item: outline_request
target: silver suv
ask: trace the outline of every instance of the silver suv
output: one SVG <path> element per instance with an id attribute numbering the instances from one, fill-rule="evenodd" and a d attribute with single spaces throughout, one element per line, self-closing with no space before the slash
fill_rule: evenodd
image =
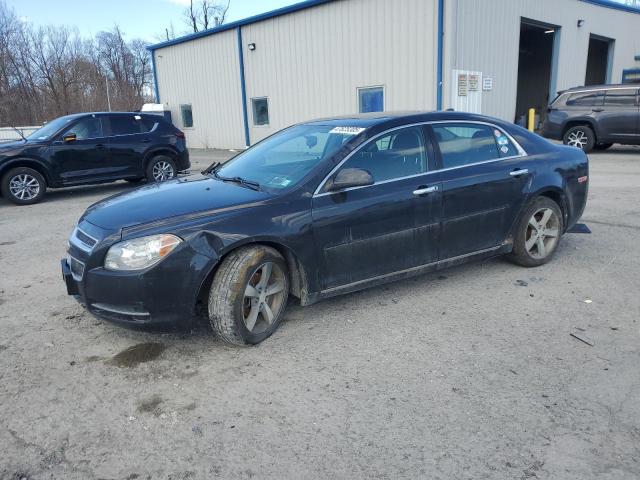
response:
<path id="1" fill-rule="evenodd" d="M 554 101 L 548 106 L 548 113 L 543 125 L 543 137 L 561 140 L 566 144 L 580 148 L 586 152 L 606 149 L 615 143 L 631 145 L 640 145 L 640 102 L 639 95 L 640 85 L 624 84 L 620 85 L 605 85 L 574 88 L 560 92 Z"/>

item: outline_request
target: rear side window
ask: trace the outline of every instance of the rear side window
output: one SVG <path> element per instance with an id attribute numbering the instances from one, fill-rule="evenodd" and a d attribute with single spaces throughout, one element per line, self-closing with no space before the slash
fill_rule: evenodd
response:
<path id="1" fill-rule="evenodd" d="M 604 102 L 604 91 L 589 91 L 587 92 L 579 92 L 571 94 L 567 100 L 566 105 L 569 106 L 602 106 Z"/>
<path id="2" fill-rule="evenodd" d="M 344 164 L 342 168 L 360 168 L 369 171 L 373 177 L 374 182 L 378 182 L 411 176 L 427 172 L 427 156 L 421 127 L 410 127 L 402 129 L 396 130 L 371 142 L 356 153 Z"/>
<path id="3" fill-rule="evenodd" d="M 636 89 L 616 89 L 606 91 L 606 95 L 604 104 L 607 106 L 635 106 L 636 100 Z"/>
<path id="4" fill-rule="evenodd" d="M 433 131 L 438 143 L 442 159 L 442 168 L 452 168 L 489 160 L 493 160 L 509 155 L 510 149 L 517 153 L 517 151 L 506 136 L 499 130 L 487 125 L 458 123 L 442 125 L 433 125 Z M 497 140 L 496 133 L 500 134 L 499 140 L 503 143 L 500 147 L 504 147 L 504 151 L 500 152 Z"/>
<path id="5" fill-rule="evenodd" d="M 140 115 L 117 115 L 108 117 L 110 122 L 112 135 L 123 135 L 145 133 L 149 132 L 156 123 L 148 121 Z"/>

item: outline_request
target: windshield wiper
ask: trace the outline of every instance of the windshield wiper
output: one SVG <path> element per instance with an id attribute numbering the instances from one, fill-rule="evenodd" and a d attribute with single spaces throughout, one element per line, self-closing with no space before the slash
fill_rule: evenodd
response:
<path id="1" fill-rule="evenodd" d="M 16 131 L 25 142 L 28 140 L 26 138 L 21 131 L 14 126 L 12 125 L 10 125 L 12 129 Z"/>
<path id="2" fill-rule="evenodd" d="M 260 191 L 260 184 L 257 182 L 245 179 L 239 176 L 231 177 L 227 177 L 219 175 L 216 168 L 213 168 L 211 171 L 216 178 L 220 180 L 225 181 L 237 183 L 253 190 Z"/>

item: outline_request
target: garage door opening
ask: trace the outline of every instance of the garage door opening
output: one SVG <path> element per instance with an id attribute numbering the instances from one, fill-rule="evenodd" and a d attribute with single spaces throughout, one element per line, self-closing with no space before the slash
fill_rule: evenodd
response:
<path id="1" fill-rule="evenodd" d="M 588 53 L 585 80 L 585 85 L 596 85 L 609 83 L 610 79 L 610 65 L 613 49 L 613 40 L 593 35 L 591 35 L 589 41 Z"/>
<path id="2" fill-rule="evenodd" d="M 530 108 L 535 108 L 537 121 L 536 126 L 540 122 L 550 100 L 550 93 L 555 96 L 556 46 L 559 40 L 559 27 L 550 25 L 541 24 L 535 21 L 522 19 L 520 27 L 520 36 L 518 70 L 516 110 L 515 122 L 525 126 L 527 113 Z"/>

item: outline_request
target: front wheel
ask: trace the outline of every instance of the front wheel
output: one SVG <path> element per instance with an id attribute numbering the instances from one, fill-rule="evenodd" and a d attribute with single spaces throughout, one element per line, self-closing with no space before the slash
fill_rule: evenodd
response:
<path id="1" fill-rule="evenodd" d="M 2 179 L 1 184 L 1 189 L 3 196 L 13 203 L 19 205 L 26 205 L 38 203 L 44 196 L 46 189 L 46 182 L 43 176 L 36 170 L 26 167 L 17 167 L 7 172 Z"/>
<path id="2" fill-rule="evenodd" d="M 547 197 L 538 197 L 525 211 L 520 220 L 515 234 L 513 250 L 509 257 L 513 262 L 526 267 L 535 267 L 547 263 L 552 257 L 558 246 L 563 230 L 563 218 L 561 210 L 557 203 Z"/>
<path id="3" fill-rule="evenodd" d="M 270 336 L 278 327 L 282 319 L 288 298 L 289 282 L 287 265 L 282 256 L 275 249 L 265 246 L 254 246 L 242 247 L 232 252 L 223 260 L 214 276 L 209 296 L 208 309 L 210 321 L 213 329 L 225 342 L 237 345 L 257 344 Z"/>
<path id="4" fill-rule="evenodd" d="M 171 158 L 165 155 L 159 155 L 152 158 L 147 167 L 146 174 L 148 181 L 153 182 L 161 182 L 175 177 L 177 173 L 176 164 Z"/>
<path id="5" fill-rule="evenodd" d="M 567 130 L 563 137 L 563 144 L 582 149 L 586 153 L 590 152 L 593 148 L 595 144 L 595 135 L 593 130 L 588 125 L 578 125 Z"/>

